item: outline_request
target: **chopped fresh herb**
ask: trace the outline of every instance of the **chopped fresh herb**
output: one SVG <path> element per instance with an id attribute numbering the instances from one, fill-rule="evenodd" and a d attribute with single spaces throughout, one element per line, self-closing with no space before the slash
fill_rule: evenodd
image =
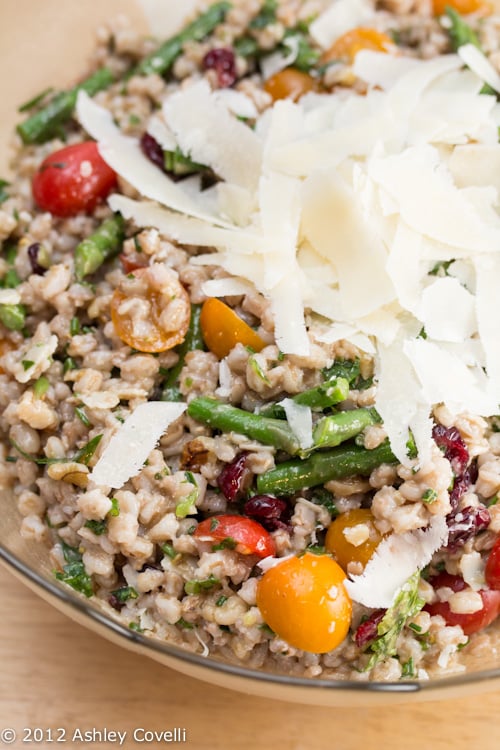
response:
<path id="1" fill-rule="evenodd" d="M 63 539 L 59 539 L 62 548 L 63 554 L 65 561 L 69 563 L 82 561 L 82 554 L 78 548 L 68 545 Z"/>
<path id="2" fill-rule="evenodd" d="M 1 287 L 8 289 L 13 289 L 20 285 L 21 280 L 17 272 L 14 268 L 10 268 L 7 272 L 2 280 Z"/>
<path id="3" fill-rule="evenodd" d="M 417 633 L 421 633 L 422 629 L 422 627 L 415 623 L 409 623 L 408 627 Z"/>
<path id="4" fill-rule="evenodd" d="M 186 471 L 185 474 L 186 478 L 183 483 L 187 483 L 193 485 L 194 489 L 182 500 L 177 504 L 175 512 L 178 518 L 184 518 L 191 513 L 195 511 L 195 504 L 199 494 L 199 489 L 192 471 Z"/>
<path id="5" fill-rule="evenodd" d="M 175 624 L 184 629 L 190 629 L 188 630 L 194 629 L 194 624 L 187 621 L 183 618 L 181 617 Z"/>
<path id="6" fill-rule="evenodd" d="M 212 546 L 212 551 L 216 551 L 228 549 L 235 549 L 237 545 L 236 540 L 231 537 L 226 537 L 219 543 Z"/>
<path id="7" fill-rule="evenodd" d="M 169 373 L 169 368 L 159 367 L 159 374 L 163 376 L 167 376 Z"/>
<path id="8" fill-rule="evenodd" d="M 49 380 L 44 376 L 40 376 L 35 382 L 33 388 L 34 397 L 38 399 L 43 398 L 50 386 Z"/>
<path id="9" fill-rule="evenodd" d="M 25 327 L 26 315 L 26 309 L 24 305 L 20 304 L 0 304 L 0 321 L 4 326 L 10 330 L 22 331 Z"/>
<path id="10" fill-rule="evenodd" d="M 358 390 L 364 390 L 372 386 L 373 382 L 373 378 L 364 379 L 361 375 L 360 359 L 336 359 L 331 366 L 323 369 L 322 373 L 326 381 L 336 377 L 342 377 L 348 381 L 350 388 Z"/>
<path id="11" fill-rule="evenodd" d="M 304 33 L 297 29 L 290 29 L 285 35 L 283 42 L 280 46 L 285 54 L 292 51 L 290 44 L 292 40 L 297 46 L 297 55 L 293 63 L 293 67 L 304 72 L 309 72 L 318 62 L 321 55 L 320 51 L 311 46 Z"/>
<path id="12" fill-rule="evenodd" d="M 99 443 L 102 438 L 102 434 L 96 436 L 90 441 L 72 457 L 57 458 L 37 457 L 30 454 L 23 450 L 14 440 L 10 439 L 11 444 L 25 459 L 33 462 L 39 465 L 50 465 L 56 463 L 65 463 L 72 461 L 87 465 L 94 453 Z"/>
<path id="13" fill-rule="evenodd" d="M 72 460 L 82 464 L 88 465 L 98 446 L 103 436 L 101 433 L 93 438 L 80 449 L 75 455 Z"/>
<path id="14" fill-rule="evenodd" d="M 281 351 L 279 351 L 277 358 L 278 361 L 281 362 L 285 359 L 285 354 Z"/>
<path id="15" fill-rule="evenodd" d="M 422 327 L 417 337 L 425 340 L 428 338 L 425 328 L 426 327 Z"/>
<path id="16" fill-rule="evenodd" d="M 21 363 L 25 372 L 35 366 L 35 362 L 31 360 L 22 360 Z"/>
<path id="17" fill-rule="evenodd" d="M 111 517 L 115 517 L 119 516 L 120 512 L 119 503 L 117 499 L 118 498 L 113 497 L 111 500 L 112 506 L 107 515 Z"/>
<path id="18" fill-rule="evenodd" d="M 215 604 L 218 608 L 219 607 L 223 606 L 228 599 L 228 597 L 224 595 L 221 595 L 217 600 Z"/>
<path id="19" fill-rule="evenodd" d="M 219 579 L 211 575 L 206 579 L 201 580 L 195 579 L 186 582 L 184 586 L 184 590 L 186 594 L 199 594 L 203 592 L 211 589 L 215 586 L 219 585 L 220 583 Z"/>
<path id="20" fill-rule="evenodd" d="M 463 643 L 457 645 L 457 651 L 460 651 L 466 647 L 470 642 L 470 638 L 466 638 L 468 639 Z"/>
<path id="21" fill-rule="evenodd" d="M 45 98 L 54 91 L 53 87 L 49 87 L 26 102 L 19 106 L 18 111 L 19 113 L 23 113 L 35 108 L 38 105 L 42 103 Z"/>
<path id="22" fill-rule="evenodd" d="M 204 165 L 194 162 L 177 147 L 174 151 L 164 151 L 164 165 L 166 171 L 177 176 L 183 176 L 193 174 L 202 171 L 206 171 L 208 168 Z"/>
<path id="23" fill-rule="evenodd" d="M 412 656 L 402 666 L 401 678 L 408 677 L 416 677 L 416 672 Z"/>
<path id="24" fill-rule="evenodd" d="M 220 523 L 220 521 L 215 517 L 213 517 L 210 522 L 210 531 L 214 531 L 216 530 Z"/>
<path id="25" fill-rule="evenodd" d="M 17 245 L 13 244 L 9 244 L 3 248 L 3 252 L 6 261 L 9 266 L 11 266 L 14 264 L 17 257 L 18 251 Z"/>
<path id="26" fill-rule="evenodd" d="M 137 115 L 133 113 L 129 115 L 129 124 L 132 125 L 139 125 L 141 122 L 141 118 Z"/>
<path id="27" fill-rule="evenodd" d="M 191 525 L 186 531 L 186 534 L 189 535 L 193 535 L 193 534 L 196 529 L 196 524 Z"/>
<path id="28" fill-rule="evenodd" d="M 276 635 L 275 634 L 275 633 L 270 627 L 270 626 L 265 623 L 261 623 L 263 624 L 259 625 L 259 629 L 267 633 L 272 636 Z"/>
<path id="29" fill-rule="evenodd" d="M 441 261 L 435 264 L 431 270 L 428 273 L 433 276 L 438 276 L 442 277 L 445 276 L 449 276 L 448 271 L 449 267 L 455 260 L 450 260 L 448 261 Z"/>
<path id="30" fill-rule="evenodd" d="M 120 603 L 124 603 L 131 599 L 138 599 L 138 593 L 135 588 L 129 586 L 125 586 L 111 592 L 111 595 L 115 597 Z"/>
<path id="31" fill-rule="evenodd" d="M 82 407 L 75 407 L 75 414 L 86 427 L 91 427 L 91 423 Z"/>
<path id="32" fill-rule="evenodd" d="M 406 582 L 397 596 L 393 605 L 387 609 L 377 628 L 378 636 L 371 644 L 369 648 L 372 653 L 366 668 L 368 670 L 372 669 L 378 662 L 395 655 L 397 651 L 397 641 L 406 622 L 410 617 L 414 617 L 421 610 L 425 603 L 418 593 L 420 575 L 417 570 Z"/>
<path id="33" fill-rule="evenodd" d="M 487 502 L 487 507 L 491 507 L 495 505 L 499 502 L 499 496 L 500 495 L 496 494 Z"/>
<path id="34" fill-rule="evenodd" d="M 234 42 L 234 48 L 235 54 L 241 57 L 246 58 L 252 57 L 256 56 L 259 52 L 259 47 L 257 41 L 252 37 L 248 36 L 244 36 Z"/>
<path id="35" fill-rule="evenodd" d="M 248 360 L 251 368 L 255 375 L 261 380 L 268 385 L 270 385 L 270 382 L 259 363 L 255 357 L 255 356 L 251 355 Z"/>
<path id="36" fill-rule="evenodd" d="M 259 14 L 250 22 L 249 26 L 251 29 L 260 30 L 265 28 L 276 21 L 276 13 L 278 6 L 277 0 L 264 0 Z"/>
<path id="37" fill-rule="evenodd" d="M 326 554 L 326 550 L 325 546 L 315 544 L 311 544 L 307 546 L 306 551 L 307 551 L 313 554 L 320 555 Z"/>
<path id="38" fill-rule="evenodd" d="M 107 529 L 107 524 L 106 520 L 87 520 L 84 525 L 85 528 L 89 528 L 97 537 L 105 533 Z"/>
<path id="39" fill-rule="evenodd" d="M 160 544 L 160 548 L 166 556 L 173 560 L 177 557 L 177 553 L 171 543 L 167 542 L 161 545 Z"/>
<path id="40" fill-rule="evenodd" d="M 324 506 L 328 512 L 332 515 L 332 519 L 338 516 L 339 512 L 335 504 L 332 493 L 322 487 L 318 487 L 313 490 L 311 498 L 311 502 L 318 505 Z"/>
<path id="41" fill-rule="evenodd" d="M 70 371 L 78 368 L 77 367 L 75 360 L 71 357 L 67 357 L 64 361 L 63 366 L 63 373 L 65 374 Z"/>
<path id="42" fill-rule="evenodd" d="M 65 565 L 62 572 L 57 571 L 55 574 L 56 579 L 61 581 L 72 587 L 75 590 L 83 594 L 87 597 L 91 597 L 93 594 L 93 586 L 91 577 L 86 572 L 83 562 L 71 562 Z"/>
<path id="43" fill-rule="evenodd" d="M 184 381 L 184 385 L 186 388 L 190 388 L 193 384 L 193 380 L 191 377 L 187 377 Z"/>
<path id="44" fill-rule="evenodd" d="M 9 186 L 11 184 L 5 180 L 0 178 L 0 204 L 4 203 L 9 197 L 10 197 L 5 188 Z"/>
<path id="45" fill-rule="evenodd" d="M 472 44 L 479 49 L 481 49 L 480 43 L 477 35 L 469 25 L 464 20 L 460 14 L 456 10 L 449 6 L 447 6 L 445 12 L 451 22 L 451 25 L 448 31 L 453 51 L 457 51 L 461 47 L 467 44 Z"/>
<path id="46" fill-rule="evenodd" d="M 81 328 L 79 319 L 77 317 L 73 317 L 70 322 L 70 335 L 73 336 L 77 335 L 81 332 Z"/>
<path id="47" fill-rule="evenodd" d="M 6 459 L 7 462 L 14 463 L 18 461 L 17 457 L 11 456 L 7 456 Z"/>
<path id="48" fill-rule="evenodd" d="M 422 497 L 422 501 L 428 504 L 435 502 L 438 496 L 438 494 L 434 489 L 430 488 L 429 488 L 423 493 Z"/>
<path id="49" fill-rule="evenodd" d="M 135 631 L 133 632 L 142 633 L 144 632 L 144 630 L 138 623 L 132 622 L 128 625 L 129 629 Z"/>

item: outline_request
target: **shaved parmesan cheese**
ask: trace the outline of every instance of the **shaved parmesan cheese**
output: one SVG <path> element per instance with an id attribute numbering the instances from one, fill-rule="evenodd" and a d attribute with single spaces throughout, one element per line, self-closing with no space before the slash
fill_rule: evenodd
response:
<path id="1" fill-rule="evenodd" d="M 376 86 L 386 90 L 391 89 L 398 79 L 420 63 L 418 59 L 402 56 L 395 56 L 384 53 L 367 50 L 360 50 L 356 55 L 352 67 L 353 74 L 372 86 Z"/>
<path id="2" fill-rule="evenodd" d="M 247 294 L 254 291 L 254 287 L 247 281 L 243 279 L 235 277 L 226 277 L 224 278 L 210 279 L 204 282 L 202 286 L 202 290 L 205 295 L 211 297 L 237 296 Z"/>
<path id="3" fill-rule="evenodd" d="M 216 390 L 216 395 L 222 398 L 229 398 L 231 394 L 231 390 L 232 378 L 231 370 L 227 361 L 227 358 L 223 358 L 219 364 L 219 386 Z"/>
<path id="4" fill-rule="evenodd" d="M 226 88 L 215 90 L 214 95 L 217 100 L 223 103 L 228 110 L 238 117 L 249 119 L 256 119 L 258 116 L 258 111 L 254 103 L 251 98 L 242 92 L 234 89 Z"/>
<path id="5" fill-rule="evenodd" d="M 132 477 L 138 474 L 144 463 L 162 435 L 171 424 L 182 415 L 186 408 L 186 404 L 169 402 L 147 402 L 139 405 L 114 434 L 96 464 L 91 474 L 91 478 L 95 484 L 119 489 Z"/>
<path id="6" fill-rule="evenodd" d="M 471 143 L 464 146 L 457 146 L 451 155 L 448 165 L 457 187 L 482 186 L 494 186 L 497 191 L 497 195 L 500 199 L 500 144 L 488 145 L 477 143 Z"/>
<path id="7" fill-rule="evenodd" d="M 195 161 L 211 167 L 217 175 L 230 182 L 250 190 L 255 190 L 259 179 L 262 154 L 260 141 L 254 132 L 246 125 L 233 116 L 224 105 L 222 100 L 212 93 L 207 81 L 203 80 L 167 97 L 163 105 L 163 113 L 166 121 L 174 133 L 181 150 Z"/>
<path id="8" fill-rule="evenodd" d="M 481 50 L 474 45 L 469 43 L 458 48 L 458 54 L 462 60 L 478 77 L 482 81 L 492 87 L 495 91 L 500 92 L 500 76 Z"/>
<path id="9" fill-rule="evenodd" d="M 335 39 L 355 27 L 369 25 L 374 15 L 373 5 L 367 0 L 334 0 L 328 9 L 312 22 L 310 26 L 310 33 L 312 37 L 318 44 L 324 48 L 329 48 Z"/>
<path id="10" fill-rule="evenodd" d="M 18 290 L 11 288 L 7 288 L 5 289 L 0 289 L 0 304 L 13 305 L 19 304 L 21 301 L 21 296 Z"/>
<path id="11" fill-rule="evenodd" d="M 354 601 L 372 608 L 385 608 L 391 606 L 395 596 L 410 576 L 427 565 L 436 551 L 446 544 L 448 539 L 448 529 L 445 518 L 441 516 L 434 516 L 427 528 L 404 533 L 400 535 L 393 533 L 381 542 L 360 576 L 353 576 L 343 584 Z"/>
<path id="12" fill-rule="evenodd" d="M 266 80 L 290 65 L 296 60 L 299 49 L 299 38 L 296 36 L 290 36 L 285 39 L 287 51 L 283 53 L 279 51 L 263 57 L 260 63 L 261 72 L 264 80 Z"/>
<path id="13" fill-rule="evenodd" d="M 477 551 L 462 554 L 458 566 L 464 580 L 474 591 L 478 591 L 487 587 L 485 576 L 485 561 Z"/>
<path id="14" fill-rule="evenodd" d="M 312 412 L 310 407 L 298 404 L 288 397 L 278 403 L 284 408 L 287 421 L 292 431 L 297 438 L 302 449 L 307 449 L 311 447 L 313 443 L 312 424 Z"/>
<path id="15" fill-rule="evenodd" d="M 155 113 L 150 119 L 147 126 L 147 133 L 153 137 L 165 151 L 175 151 L 177 145 L 174 134 L 171 131 L 167 126 L 162 117 Z"/>
<path id="16" fill-rule="evenodd" d="M 264 558 L 258 561 L 256 564 L 264 573 L 270 569 L 282 563 L 291 558 L 295 557 L 295 555 L 291 554 L 278 558 L 279 557 L 269 556 Z"/>
<path id="17" fill-rule="evenodd" d="M 418 316 L 424 325 L 427 336 L 434 339 L 455 342 L 462 342 L 474 333 L 477 327 L 475 309 L 475 297 L 463 287 L 457 279 L 449 277 L 437 278 L 423 290 L 419 314 Z"/>

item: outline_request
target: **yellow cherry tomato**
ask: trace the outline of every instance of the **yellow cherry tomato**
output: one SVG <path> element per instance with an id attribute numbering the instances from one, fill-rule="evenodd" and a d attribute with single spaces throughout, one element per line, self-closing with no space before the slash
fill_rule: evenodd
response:
<path id="1" fill-rule="evenodd" d="M 257 604 L 267 625 L 279 636 L 292 646 L 312 653 L 326 653 L 336 648 L 345 638 L 350 627 L 352 607 L 350 599 L 344 586 L 345 574 L 338 564 L 327 555 L 316 555 L 307 553 L 302 556 L 287 559 L 266 571 L 257 585 Z"/>
<path id="2" fill-rule="evenodd" d="M 264 349 L 265 343 L 256 332 L 227 305 L 216 298 L 209 298 L 203 304 L 200 316 L 200 325 L 204 341 L 209 350 L 221 359 L 228 355 L 235 345 L 239 343 L 251 347 L 256 353 Z"/>
<path id="3" fill-rule="evenodd" d="M 312 91 L 317 90 L 317 82 L 311 76 L 306 73 L 293 68 L 286 68 L 273 75 L 265 82 L 264 87 L 265 91 L 271 95 L 273 101 L 290 98 L 292 101 L 296 101 L 305 94 Z"/>
<path id="4" fill-rule="evenodd" d="M 350 63 L 353 62 L 358 52 L 362 50 L 369 50 L 386 53 L 396 49 L 394 43 L 388 35 L 371 28 L 358 27 L 347 32 L 338 38 L 328 50 L 321 56 L 321 63 L 323 64 L 336 60 L 343 60 Z"/>
<path id="5" fill-rule="evenodd" d="M 433 9 L 434 15 L 439 16 L 444 14 L 446 10 L 446 7 L 450 7 L 459 13 L 465 15 L 473 13 L 477 13 L 481 15 L 490 15 L 493 11 L 492 4 L 483 0 L 433 0 Z"/>
<path id="6" fill-rule="evenodd" d="M 346 570 L 349 562 L 358 562 L 365 566 L 370 559 L 381 540 L 382 536 L 375 526 L 372 512 L 368 509 L 353 509 L 338 516 L 330 525 L 327 532 L 325 542 L 326 549 L 333 554 L 341 567 Z M 366 532 L 368 533 L 367 539 L 356 545 L 356 530 L 358 526 L 362 527 L 358 531 L 358 539 L 362 540 Z"/>
<path id="7" fill-rule="evenodd" d="M 111 301 L 111 317 L 116 332 L 120 339 L 129 346 L 141 352 L 153 353 L 165 351 L 172 348 L 183 341 L 189 326 L 191 312 L 189 296 L 174 272 L 163 264 L 155 264 L 149 267 L 138 269 L 126 277 L 115 291 Z"/>

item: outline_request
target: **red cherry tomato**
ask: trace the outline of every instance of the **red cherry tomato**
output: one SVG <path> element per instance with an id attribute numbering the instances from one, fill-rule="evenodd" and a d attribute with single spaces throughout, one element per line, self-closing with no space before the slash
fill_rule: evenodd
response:
<path id="1" fill-rule="evenodd" d="M 490 588 L 496 591 L 500 591 L 500 537 L 498 537 L 490 553 L 486 564 L 485 573 L 486 582 Z"/>
<path id="2" fill-rule="evenodd" d="M 123 270 L 124 274 L 129 274 L 134 272 L 139 269 L 143 268 L 147 266 L 149 262 L 149 258 L 144 254 L 140 253 L 126 254 L 122 253 L 119 257 Z"/>
<path id="3" fill-rule="evenodd" d="M 98 202 L 104 199 L 115 185 L 117 181 L 116 173 L 109 167 L 99 154 L 96 142 L 88 141 L 66 147 L 48 156 L 42 163 L 33 178 L 32 185 L 33 196 L 39 208 L 60 217 L 73 216 L 80 212 L 92 212 Z"/>
<path id="4" fill-rule="evenodd" d="M 470 635 L 490 625 L 497 617 L 500 611 L 500 591 L 493 591 L 488 589 L 479 591 L 483 602 L 483 607 L 476 612 L 468 614 L 453 613 L 447 602 L 438 602 L 424 606 L 431 615 L 441 615 L 445 620 L 447 624 L 452 626 L 457 625 L 461 626 L 466 635 Z M 431 579 L 430 582 L 434 589 L 446 587 L 450 588 L 455 592 L 461 591 L 467 588 L 467 584 L 460 576 L 448 574 L 444 572 Z"/>
<path id="5" fill-rule="evenodd" d="M 276 548 L 273 538 L 263 526 L 254 520 L 245 517 L 234 515 L 221 515 L 206 519 L 198 525 L 193 535 L 201 541 L 209 541 L 227 548 L 234 548 L 237 552 L 247 555 L 257 555 L 262 558 L 276 554 Z"/>

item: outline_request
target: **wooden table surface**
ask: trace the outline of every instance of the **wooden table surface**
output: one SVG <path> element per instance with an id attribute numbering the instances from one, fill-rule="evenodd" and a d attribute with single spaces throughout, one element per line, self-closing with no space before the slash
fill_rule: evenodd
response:
<path id="1" fill-rule="evenodd" d="M 497 750 L 500 746 L 500 692 L 451 701 L 365 709 L 331 709 L 302 706 L 254 698 L 201 683 L 116 647 L 72 622 L 37 597 L 0 567 L 0 585 L 3 603 L 0 620 L 0 730 L 14 729 L 19 737 L 9 747 L 119 747 L 119 742 L 69 742 L 75 730 L 110 729 L 128 733 L 122 747 L 187 747 L 194 750 L 252 750 L 259 748 L 278 750 L 430 750 Z M 141 743 L 133 741 L 133 730 L 140 727 L 153 732 L 175 728 L 186 729 L 186 743 Z M 22 743 L 24 728 L 66 729 L 66 744 Z"/>

